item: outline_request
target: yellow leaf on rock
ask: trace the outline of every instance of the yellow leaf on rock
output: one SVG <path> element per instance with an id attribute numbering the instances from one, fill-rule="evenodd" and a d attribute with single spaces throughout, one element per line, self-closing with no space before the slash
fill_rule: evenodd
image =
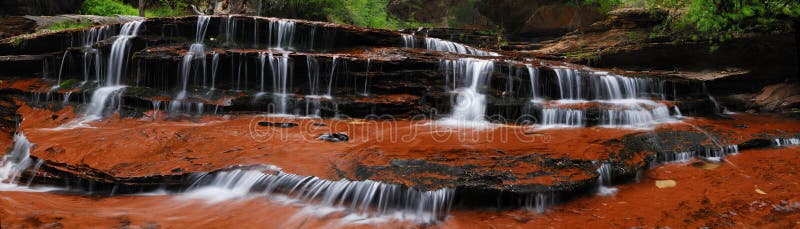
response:
<path id="1" fill-rule="evenodd" d="M 762 190 L 758 188 L 756 188 L 755 191 L 756 192 L 759 194 L 766 195 L 767 193 Z"/>
<path id="2" fill-rule="evenodd" d="M 677 185 L 676 181 L 672 180 L 656 180 L 655 183 L 656 187 L 661 188 L 669 188 L 674 187 Z"/>

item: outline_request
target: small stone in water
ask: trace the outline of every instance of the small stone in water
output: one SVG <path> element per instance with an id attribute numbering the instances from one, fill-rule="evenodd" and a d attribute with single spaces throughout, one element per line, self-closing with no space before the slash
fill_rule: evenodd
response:
<path id="1" fill-rule="evenodd" d="M 319 140 L 322 140 L 332 142 L 340 142 L 349 141 L 349 136 L 343 133 L 332 133 L 328 134 L 323 134 L 318 137 Z"/>
<path id="2" fill-rule="evenodd" d="M 292 123 L 281 123 L 263 122 L 259 122 L 258 125 L 261 126 L 268 126 L 284 128 L 289 128 L 298 126 L 298 124 Z"/>
<path id="3" fill-rule="evenodd" d="M 661 188 L 669 188 L 674 187 L 677 185 L 676 181 L 672 180 L 656 180 L 655 183 L 656 187 Z"/>

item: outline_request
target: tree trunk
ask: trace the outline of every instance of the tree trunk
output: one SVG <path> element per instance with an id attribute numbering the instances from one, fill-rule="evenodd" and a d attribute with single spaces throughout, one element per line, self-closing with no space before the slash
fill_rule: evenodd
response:
<path id="1" fill-rule="evenodd" d="M 139 5 L 138 7 L 139 11 L 139 15 L 140 17 L 144 17 L 145 15 L 145 0 L 139 0 Z"/>

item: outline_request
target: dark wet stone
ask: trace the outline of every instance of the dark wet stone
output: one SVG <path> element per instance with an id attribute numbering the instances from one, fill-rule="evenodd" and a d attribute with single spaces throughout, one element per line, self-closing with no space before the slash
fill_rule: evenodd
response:
<path id="1" fill-rule="evenodd" d="M 331 133 L 327 134 L 323 134 L 318 137 L 319 140 L 322 140 L 332 142 L 340 142 L 349 141 L 349 136 L 343 133 Z"/>
<path id="2" fill-rule="evenodd" d="M 275 127 L 284 128 L 289 128 L 298 126 L 298 124 L 294 123 L 281 123 L 263 122 L 259 122 L 258 125 L 261 126 Z"/>
<path id="3" fill-rule="evenodd" d="M 328 126 L 327 124 L 323 123 L 314 123 L 311 125 L 315 126 L 320 127 Z"/>
<path id="4" fill-rule="evenodd" d="M 762 148 L 770 147 L 774 143 L 772 140 L 764 139 L 752 139 L 738 145 L 738 148 L 741 150 L 751 149 Z"/>

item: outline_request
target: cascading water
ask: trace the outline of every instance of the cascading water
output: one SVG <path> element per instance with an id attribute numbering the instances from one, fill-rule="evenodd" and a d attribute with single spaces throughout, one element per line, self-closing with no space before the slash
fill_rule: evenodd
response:
<path id="1" fill-rule="evenodd" d="M 416 48 L 417 44 L 417 40 L 415 36 L 414 35 L 406 34 L 401 34 L 401 36 L 403 40 L 404 47 L 409 48 Z"/>
<path id="2" fill-rule="evenodd" d="M 556 75 L 555 79 L 558 93 L 547 108 L 543 108 L 542 125 L 546 127 L 577 126 L 573 120 L 575 103 L 599 107 L 599 125 L 614 128 L 649 128 L 661 123 L 674 121 L 670 114 L 669 107 L 663 104 L 649 99 L 666 99 L 663 81 L 644 78 L 636 78 L 614 75 L 604 72 L 581 71 L 573 69 L 560 67 L 554 69 Z M 535 70 L 529 67 L 529 74 L 531 77 L 533 102 L 541 101 L 538 75 Z M 546 113 L 549 117 L 543 117 Z"/>
<path id="3" fill-rule="evenodd" d="M 451 70 L 453 78 L 452 82 L 457 95 L 455 103 L 449 116 L 441 121 L 443 124 L 464 127 L 485 127 L 489 123 L 485 120 L 486 104 L 485 96 L 477 91 L 484 86 L 488 81 L 493 71 L 493 61 L 468 58 L 463 58 L 456 60 L 441 60 L 445 70 L 445 75 L 449 78 Z"/>
<path id="4" fill-rule="evenodd" d="M 11 189 L 17 187 L 16 183 L 23 171 L 33 164 L 33 161 L 30 157 L 30 150 L 33 144 L 29 142 L 23 133 L 18 133 L 14 135 L 14 147 L 6 155 L 2 157 L 2 161 L 0 161 L 0 190 L 7 189 Z"/>
<path id="5" fill-rule="evenodd" d="M 101 53 L 96 49 L 92 46 L 101 40 L 106 39 L 109 35 L 110 27 L 106 25 L 106 26 L 93 27 L 83 34 L 83 40 L 82 44 L 83 58 L 83 69 L 84 81 L 81 83 L 85 83 L 89 81 L 92 64 L 93 60 L 94 62 L 95 76 L 97 81 L 100 81 L 100 76 L 101 78 L 103 68 L 102 63 L 102 57 Z"/>
<path id="6" fill-rule="evenodd" d="M 182 87 L 176 98 L 169 103 L 169 111 L 174 113 L 184 111 L 191 111 L 191 104 L 183 103 L 187 98 L 187 90 L 191 73 L 194 68 L 195 74 L 200 73 L 201 74 L 202 82 L 206 81 L 205 74 L 206 76 L 206 58 L 205 47 L 203 43 L 205 39 L 207 27 L 210 20 L 210 16 L 200 15 L 197 19 L 195 38 L 195 42 L 190 47 L 187 53 L 183 56 L 181 64 L 181 83 Z M 200 65 L 194 65 L 194 63 L 199 61 Z M 197 70 L 198 66 L 203 69 Z M 199 107 L 198 109 L 202 114 L 202 111 Z"/>
<path id="7" fill-rule="evenodd" d="M 196 180 L 195 184 L 187 190 L 186 197 L 207 199 L 211 202 L 217 202 L 249 196 L 268 196 L 283 195 L 320 205 L 324 207 L 336 208 L 345 211 L 378 216 L 400 213 L 406 218 L 423 223 L 435 222 L 442 219 L 448 214 L 454 193 L 452 189 L 443 189 L 428 191 L 423 191 L 397 185 L 367 180 L 363 181 L 351 181 L 343 179 L 336 181 L 326 180 L 315 177 L 298 175 L 280 172 L 274 165 L 263 169 L 239 169 L 200 175 Z"/>
<path id="8" fill-rule="evenodd" d="M 598 176 L 598 187 L 597 194 L 602 196 L 606 196 L 615 194 L 619 190 L 613 187 L 609 187 L 612 183 L 611 184 L 612 172 L 612 165 L 609 163 L 601 163 L 597 170 Z"/>
<path id="9" fill-rule="evenodd" d="M 529 210 L 534 211 L 538 213 L 542 213 L 546 211 L 549 207 L 557 203 L 557 195 L 552 192 L 545 192 L 543 193 L 533 193 L 526 196 L 524 206 Z"/>
<path id="10" fill-rule="evenodd" d="M 800 145 L 800 138 L 776 138 L 778 139 L 774 139 L 776 146 L 780 147 L 787 146 Z"/>
<path id="11" fill-rule="evenodd" d="M 214 52 L 213 55 L 212 59 L 211 78 L 211 85 L 210 89 L 213 90 L 215 89 L 216 85 L 215 86 L 217 76 L 217 72 L 218 70 L 220 57 L 219 53 Z"/>
<path id="12" fill-rule="evenodd" d="M 525 66 L 527 68 L 530 79 L 531 85 L 531 92 L 532 102 L 537 102 L 541 100 L 541 96 L 538 81 L 539 83 L 539 71 L 538 69 L 533 67 L 533 66 L 529 64 Z"/>
<path id="13" fill-rule="evenodd" d="M 64 52 L 59 69 L 57 85 L 53 86 L 51 90 L 54 89 L 58 88 L 60 86 L 63 73 L 64 65 L 66 61 L 68 58 L 69 50 L 68 50 Z"/>
<path id="14" fill-rule="evenodd" d="M 362 91 L 361 95 L 364 96 L 369 96 L 368 85 L 369 78 L 370 68 L 371 59 L 367 59 L 366 71 L 364 79 L 363 93 Z"/>
<path id="15" fill-rule="evenodd" d="M 268 56 L 270 67 L 272 73 L 273 91 L 273 97 L 274 95 L 273 103 L 275 103 L 276 108 L 275 112 L 278 114 L 288 114 L 287 103 L 290 95 L 289 90 L 291 86 L 291 78 L 289 68 L 289 58 L 288 53 L 282 53 L 281 56 L 275 56 L 270 52 Z"/>
<path id="16" fill-rule="evenodd" d="M 550 127 L 584 127 L 584 119 L 586 118 L 583 110 L 569 109 L 548 108 L 544 108 L 542 111 L 542 117 L 541 124 Z"/>
<path id="17" fill-rule="evenodd" d="M 229 15 L 222 21 L 225 25 L 219 27 L 224 29 L 223 33 L 225 34 L 225 45 L 227 46 L 231 46 L 236 45 L 237 22 L 235 17 L 233 16 L 235 15 Z"/>
<path id="18" fill-rule="evenodd" d="M 449 52 L 468 55 L 485 56 L 499 56 L 499 54 L 493 52 L 485 51 L 454 42 L 435 38 L 426 37 L 425 40 L 426 45 L 426 49 L 440 51 Z M 403 36 L 404 42 L 407 37 Z"/>
<path id="19" fill-rule="evenodd" d="M 281 50 L 291 50 L 293 42 L 295 29 L 295 22 L 288 20 L 276 20 L 274 21 L 270 21 L 268 25 L 269 37 L 269 46 Z"/>
<path id="20" fill-rule="evenodd" d="M 329 99 L 333 98 L 333 87 L 334 79 L 336 71 L 336 67 L 338 56 L 333 56 L 331 62 L 331 69 L 329 77 L 327 93 L 325 94 L 327 95 L 323 96 Z"/>
<path id="21" fill-rule="evenodd" d="M 143 21 L 132 21 L 124 24 L 121 29 L 119 34 L 113 42 L 107 63 L 108 68 L 104 79 L 102 79 L 103 87 L 97 88 L 93 93 L 91 103 L 86 112 L 86 116 L 83 121 L 90 121 L 103 118 L 106 114 L 106 110 L 109 101 L 121 100 L 120 95 L 125 87 L 122 83 L 122 77 L 124 72 L 127 68 L 127 60 L 130 47 L 130 41 L 133 37 L 137 36 Z M 115 107 L 113 102 L 111 107 Z"/>

